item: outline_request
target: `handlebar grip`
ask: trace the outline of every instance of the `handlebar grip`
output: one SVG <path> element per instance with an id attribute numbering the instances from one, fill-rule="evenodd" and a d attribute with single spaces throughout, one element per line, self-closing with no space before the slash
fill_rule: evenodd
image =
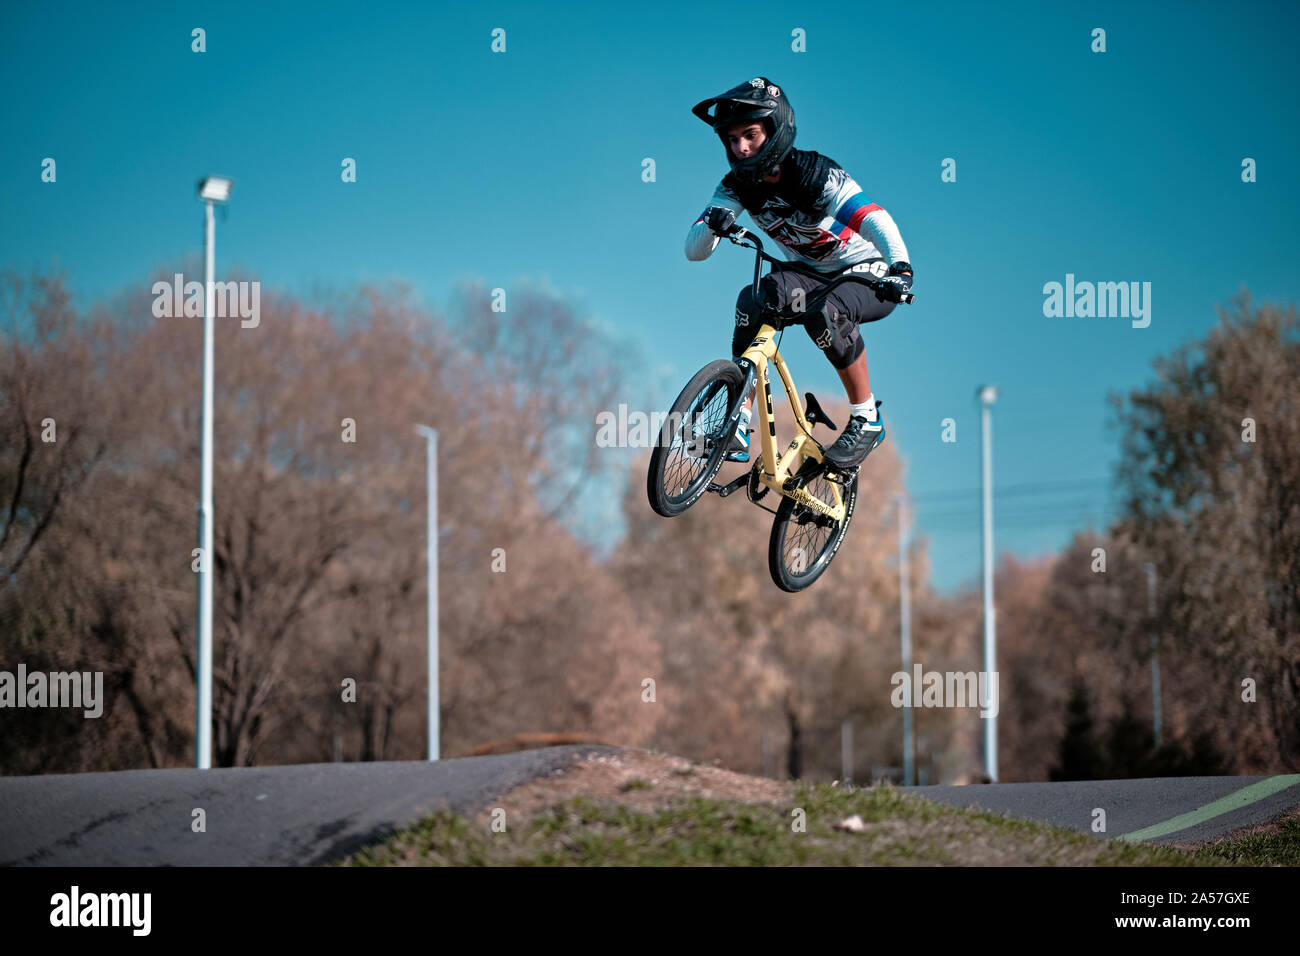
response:
<path id="1" fill-rule="evenodd" d="M 829 285 L 833 287 L 843 281 L 855 281 L 866 285 L 874 291 L 878 291 L 882 286 L 881 279 L 864 275 L 842 275 Z M 915 296 L 909 292 L 905 292 L 900 295 L 899 302 L 903 304 L 911 304 Z"/>

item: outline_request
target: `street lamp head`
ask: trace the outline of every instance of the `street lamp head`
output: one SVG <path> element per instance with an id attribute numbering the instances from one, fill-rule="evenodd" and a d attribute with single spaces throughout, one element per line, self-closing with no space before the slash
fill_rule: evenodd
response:
<path id="1" fill-rule="evenodd" d="M 221 203 L 227 203 L 233 186 L 233 179 L 209 176 L 201 180 L 198 187 L 198 198 L 203 201 Z"/>
<path id="2" fill-rule="evenodd" d="M 989 406 L 995 403 L 998 397 L 999 391 L 997 386 L 987 385 L 981 387 L 977 393 L 980 403 L 984 405 Z"/>

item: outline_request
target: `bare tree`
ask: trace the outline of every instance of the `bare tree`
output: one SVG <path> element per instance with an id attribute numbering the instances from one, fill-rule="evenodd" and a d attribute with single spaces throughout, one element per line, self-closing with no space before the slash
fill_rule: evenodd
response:
<path id="1" fill-rule="evenodd" d="M 1251 762 L 1267 761 L 1270 750 L 1287 769 L 1300 767 L 1300 501 L 1300 349 L 1294 308 L 1256 307 L 1243 292 L 1204 339 L 1190 342 L 1156 363 L 1156 382 L 1123 398 L 1111 397 L 1125 428 L 1122 472 L 1135 539 L 1152 557 L 1160 576 L 1159 610 L 1176 653 L 1198 659 L 1206 666 L 1199 688 L 1226 712 L 1241 713 L 1253 705 L 1243 701 L 1243 682 L 1254 681 L 1272 740 L 1264 742 L 1254 733 Z"/>

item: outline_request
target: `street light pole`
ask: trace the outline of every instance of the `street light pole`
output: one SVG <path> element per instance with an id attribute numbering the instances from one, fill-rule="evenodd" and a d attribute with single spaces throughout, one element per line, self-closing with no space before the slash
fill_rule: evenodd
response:
<path id="1" fill-rule="evenodd" d="M 993 592 L 993 553 L 991 409 L 999 394 L 996 386 L 982 386 L 977 393 L 981 408 L 983 517 L 982 522 L 983 556 L 984 650 L 984 669 L 989 681 L 996 670 L 996 634 Z M 985 718 L 985 772 L 991 782 L 997 782 L 998 774 L 996 715 Z"/>
<path id="2" fill-rule="evenodd" d="M 198 590 L 198 635 L 196 661 L 196 734 L 195 763 L 197 769 L 209 769 L 211 765 L 212 691 L 212 579 L 214 567 L 212 481 L 214 316 L 215 300 L 214 273 L 215 247 L 214 203 L 227 201 L 234 182 L 218 177 L 208 177 L 200 182 L 198 196 L 205 204 L 205 294 L 202 375 L 201 448 L 201 476 L 198 544 L 200 551 Z"/>
<path id="3" fill-rule="evenodd" d="M 902 671 L 910 681 L 912 673 L 912 661 L 910 613 L 909 554 L 906 539 L 906 526 L 903 496 L 896 497 L 898 507 L 900 600 L 900 615 Z M 910 700 L 903 708 L 903 744 L 904 786 L 914 785 L 914 747 L 912 706 Z M 920 688 L 913 688 L 914 695 Z"/>
<path id="4" fill-rule="evenodd" d="M 415 430 L 426 438 L 427 464 L 427 521 L 426 544 L 427 582 L 427 641 L 428 725 L 428 761 L 440 760 L 439 734 L 438 605 L 437 540 L 437 431 L 426 426 L 417 425 Z"/>
<path id="5" fill-rule="evenodd" d="M 841 726 L 842 782 L 847 787 L 852 785 L 854 771 L 853 754 L 853 741 L 852 716 L 843 718 Z"/>
<path id="6" fill-rule="evenodd" d="M 1153 729 L 1154 743 L 1157 748 L 1161 747 L 1162 727 L 1160 677 L 1157 634 L 1155 624 L 1155 599 L 1156 575 L 1154 563 L 1146 562 L 1144 566 L 1146 572 L 1148 585 L 1148 616 L 1151 628 L 1150 639 L 1153 706 Z"/>

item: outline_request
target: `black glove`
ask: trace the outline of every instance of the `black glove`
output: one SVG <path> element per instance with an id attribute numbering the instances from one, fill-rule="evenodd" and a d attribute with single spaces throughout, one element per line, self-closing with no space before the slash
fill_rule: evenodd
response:
<path id="1" fill-rule="evenodd" d="M 736 215 L 734 211 L 726 207 L 716 206 L 710 206 L 706 211 L 704 218 L 705 223 L 709 229 L 720 236 L 728 233 L 736 224 Z"/>
<path id="2" fill-rule="evenodd" d="M 881 279 L 879 287 L 875 291 L 879 300 L 897 303 L 901 303 L 903 294 L 909 291 L 912 285 L 912 273 L 910 263 L 900 261 L 890 266 L 889 275 Z"/>

